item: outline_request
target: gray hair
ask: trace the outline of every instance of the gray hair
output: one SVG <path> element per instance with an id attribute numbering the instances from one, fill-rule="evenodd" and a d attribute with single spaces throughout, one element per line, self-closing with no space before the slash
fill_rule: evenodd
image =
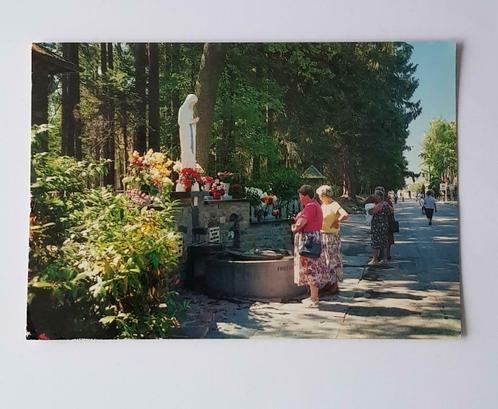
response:
<path id="1" fill-rule="evenodd" d="M 383 200 L 385 195 L 383 191 L 381 190 L 376 190 L 374 194 L 379 197 Z"/>
<path id="2" fill-rule="evenodd" d="M 316 192 L 318 196 L 328 196 L 326 197 L 333 198 L 332 187 L 328 185 L 323 185 L 318 188 L 317 188 Z"/>

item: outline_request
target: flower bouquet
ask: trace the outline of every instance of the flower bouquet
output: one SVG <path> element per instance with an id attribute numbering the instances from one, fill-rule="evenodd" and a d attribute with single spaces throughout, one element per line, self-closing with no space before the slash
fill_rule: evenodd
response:
<path id="1" fill-rule="evenodd" d="M 212 199 L 218 200 L 225 194 L 225 190 L 222 183 L 219 179 L 214 179 L 214 180 L 209 191 L 210 195 L 214 198 Z"/>
<path id="2" fill-rule="evenodd" d="M 136 150 L 131 154 L 129 161 L 130 165 L 129 170 L 129 175 L 122 179 L 126 190 L 130 187 L 134 188 L 140 192 L 149 195 L 157 195 L 164 191 L 168 192 L 174 185 L 170 178 L 171 172 L 172 161 L 166 158 L 164 154 L 160 152 L 155 152 L 151 149 L 142 157 Z"/>
<path id="3" fill-rule="evenodd" d="M 219 172 L 217 173 L 218 177 L 223 185 L 223 188 L 225 192 L 225 195 L 229 195 L 228 194 L 230 188 L 230 184 L 232 180 L 232 178 L 234 174 L 230 172 L 226 171 L 222 171 L 224 172 Z"/>
<path id="4" fill-rule="evenodd" d="M 214 182 L 214 178 L 210 176 L 204 176 L 201 178 L 203 189 L 203 191 L 209 192 L 211 188 L 212 183 Z"/>
<path id="5" fill-rule="evenodd" d="M 277 197 L 274 195 L 270 193 L 265 193 L 261 198 L 261 202 L 263 203 L 267 206 L 275 204 L 277 200 Z"/>
<path id="6" fill-rule="evenodd" d="M 201 181 L 201 177 L 199 171 L 195 169 L 191 168 L 184 168 L 180 170 L 180 172 L 179 183 L 184 187 L 186 192 L 190 192 L 195 184 L 199 183 L 200 185 Z"/>

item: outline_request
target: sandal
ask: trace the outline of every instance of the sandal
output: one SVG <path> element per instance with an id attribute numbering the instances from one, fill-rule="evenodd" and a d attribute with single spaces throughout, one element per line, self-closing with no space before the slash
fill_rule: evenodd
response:
<path id="1" fill-rule="evenodd" d="M 316 301 L 311 301 L 307 306 L 306 304 L 306 308 L 318 308 L 319 306 L 319 302 L 318 300 Z"/>
<path id="2" fill-rule="evenodd" d="M 305 304 L 305 307 L 308 308 L 318 308 L 319 304 L 319 300 L 313 301 L 309 298 L 303 300 L 303 304 Z"/>

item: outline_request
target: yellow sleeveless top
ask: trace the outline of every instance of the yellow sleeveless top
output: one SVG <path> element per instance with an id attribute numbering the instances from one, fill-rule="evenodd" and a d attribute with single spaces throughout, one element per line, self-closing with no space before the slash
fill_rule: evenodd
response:
<path id="1" fill-rule="evenodd" d="M 335 228 L 331 227 L 337 221 L 340 216 L 339 214 L 339 210 L 341 207 L 337 202 L 333 201 L 332 203 L 328 204 L 322 204 L 323 222 L 321 231 L 325 233 L 330 233 L 339 234 L 339 228 Z"/>

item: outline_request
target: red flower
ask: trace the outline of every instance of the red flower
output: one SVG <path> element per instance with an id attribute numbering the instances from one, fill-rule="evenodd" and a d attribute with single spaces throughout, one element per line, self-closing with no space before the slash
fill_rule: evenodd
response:
<path id="1" fill-rule="evenodd" d="M 212 184 L 214 180 L 214 178 L 210 176 L 206 176 L 202 177 L 202 180 L 203 184 Z"/>
<path id="2" fill-rule="evenodd" d="M 218 172 L 217 175 L 217 176 L 223 180 L 234 175 L 233 173 L 226 171 L 222 172 Z"/>
<path id="3" fill-rule="evenodd" d="M 182 185 L 188 190 L 189 190 L 194 182 L 198 182 L 200 184 L 202 183 L 200 174 L 197 170 L 190 168 L 184 168 L 180 170 L 180 176 L 179 180 Z"/>

